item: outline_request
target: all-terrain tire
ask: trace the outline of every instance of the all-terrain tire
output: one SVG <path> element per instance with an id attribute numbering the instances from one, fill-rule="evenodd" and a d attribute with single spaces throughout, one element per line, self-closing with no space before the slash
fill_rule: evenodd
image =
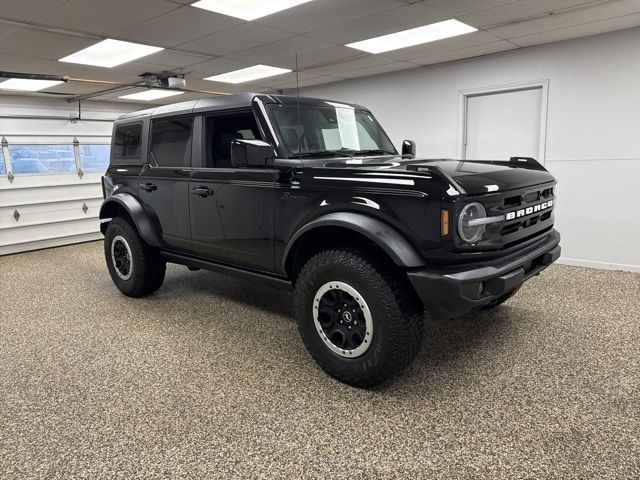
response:
<path id="1" fill-rule="evenodd" d="M 159 289 L 164 281 L 166 266 L 166 262 L 162 259 L 158 250 L 148 245 L 139 235 L 136 228 L 130 222 L 123 218 L 115 218 L 109 222 L 105 233 L 104 244 L 105 258 L 110 275 L 117 288 L 124 294 L 130 297 L 140 297 L 151 294 Z M 118 261 L 113 260 L 118 257 Z"/>
<path id="2" fill-rule="evenodd" d="M 379 262 L 366 253 L 351 249 L 332 249 L 318 253 L 307 261 L 296 280 L 295 289 L 295 310 L 300 334 L 311 355 L 324 370 L 339 381 L 358 387 L 365 388 L 378 385 L 404 369 L 416 356 L 422 341 L 424 309 L 405 276 L 395 266 Z M 314 321 L 314 312 L 322 289 L 339 285 L 352 288 L 351 292 L 364 300 L 373 327 L 365 352 L 354 357 L 329 344 L 320 324 Z"/>

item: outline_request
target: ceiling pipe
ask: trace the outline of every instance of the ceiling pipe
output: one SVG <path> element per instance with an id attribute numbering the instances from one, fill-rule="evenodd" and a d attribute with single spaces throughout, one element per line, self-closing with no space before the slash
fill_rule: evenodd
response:
<path id="1" fill-rule="evenodd" d="M 59 81 L 67 83 L 80 83 L 102 85 L 108 85 L 112 87 L 110 88 L 96 92 L 73 96 L 65 100 L 69 103 L 102 96 L 108 94 L 140 87 L 146 87 L 151 88 L 151 78 L 147 78 L 138 82 L 130 83 L 123 83 L 111 81 L 77 78 L 61 75 L 52 75 L 33 73 L 28 73 L 0 71 L 0 78 L 10 78 L 34 80 L 40 80 Z M 153 88 L 158 88 L 189 93 L 197 93 L 215 96 L 231 95 L 229 93 L 194 89 L 178 89 L 159 86 Z M 153 77 L 156 79 L 163 75 Z"/>
<path id="2" fill-rule="evenodd" d="M 60 81 L 68 83 L 70 81 L 69 77 L 58 75 L 49 75 L 30 73 L 9 72 L 5 71 L 0 71 L 0 78 L 11 78 L 20 79 L 35 80 L 39 80 Z"/>

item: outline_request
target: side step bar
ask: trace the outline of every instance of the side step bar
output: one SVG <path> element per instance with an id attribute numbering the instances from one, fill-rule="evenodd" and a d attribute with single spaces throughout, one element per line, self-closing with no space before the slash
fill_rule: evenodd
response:
<path id="1" fill-rule="evenodd" d="M 167 262 L 181 264 L 193 268 L 198 268 L 232 276 L 242 279 L 261 283 L 280 290 L 292 290 L 292 284 L 290 280 L 282 277 L 278 277 L 259 272 L 242 269 L 223 264 L 166 251 L 162 251 L 161 255 Z"/>

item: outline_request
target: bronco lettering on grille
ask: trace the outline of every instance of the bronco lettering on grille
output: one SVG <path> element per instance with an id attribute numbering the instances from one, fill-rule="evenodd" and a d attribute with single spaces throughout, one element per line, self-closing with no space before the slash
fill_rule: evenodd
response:
<path id="1" fill-rule="evenodd" d="M 510 220 L 523 217 L 537 212 L 551 208 L 553 205 L 553 200 L 548 200 L 548 201 L 532 206 L 507 213 L 505 218 L 507 221 Z"/>

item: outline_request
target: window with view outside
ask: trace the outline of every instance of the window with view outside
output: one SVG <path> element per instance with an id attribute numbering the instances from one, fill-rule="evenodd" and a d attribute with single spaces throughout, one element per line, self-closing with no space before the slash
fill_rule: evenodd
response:
<path id="1" fill-rule="evenodd" d="M 4 161 L 4 154 L 1 148 L 0 150 L 0 176 L 5 175 L 7 174 Z"/>
<path id="2" fill-rule="evenodd" d="M 17 144 L 9 146 L 10 159 L 14 175 L 27 174 L 52 173 L 65 173 L 76 172 L 76 166 L 73 145 L 67 144 Z"/>
<path id="3" fill-rule="evenodd" d="M 106 171 L 109 165 L 110 151 L 110 145 L 104 144 L 90 144 L 82 145 L 79 146 L 80 150 L 80 157 L 83 170 L 88 172 L 93 171 Z"/>
<path id="4" fill-rule="evenodd" d="M 326 106 L 294 105 L 269 105 L 269 112 L 270 116 L 276 125 L 279 135 L 292 157 L 302 154 L 327 153 L 338 152 L 347 155 L 358 155 L 396 153 L 393 145 L 373 116 L 369 112 L 355 109 L 346 105 L 335 103 L 327 102 Z"/>

